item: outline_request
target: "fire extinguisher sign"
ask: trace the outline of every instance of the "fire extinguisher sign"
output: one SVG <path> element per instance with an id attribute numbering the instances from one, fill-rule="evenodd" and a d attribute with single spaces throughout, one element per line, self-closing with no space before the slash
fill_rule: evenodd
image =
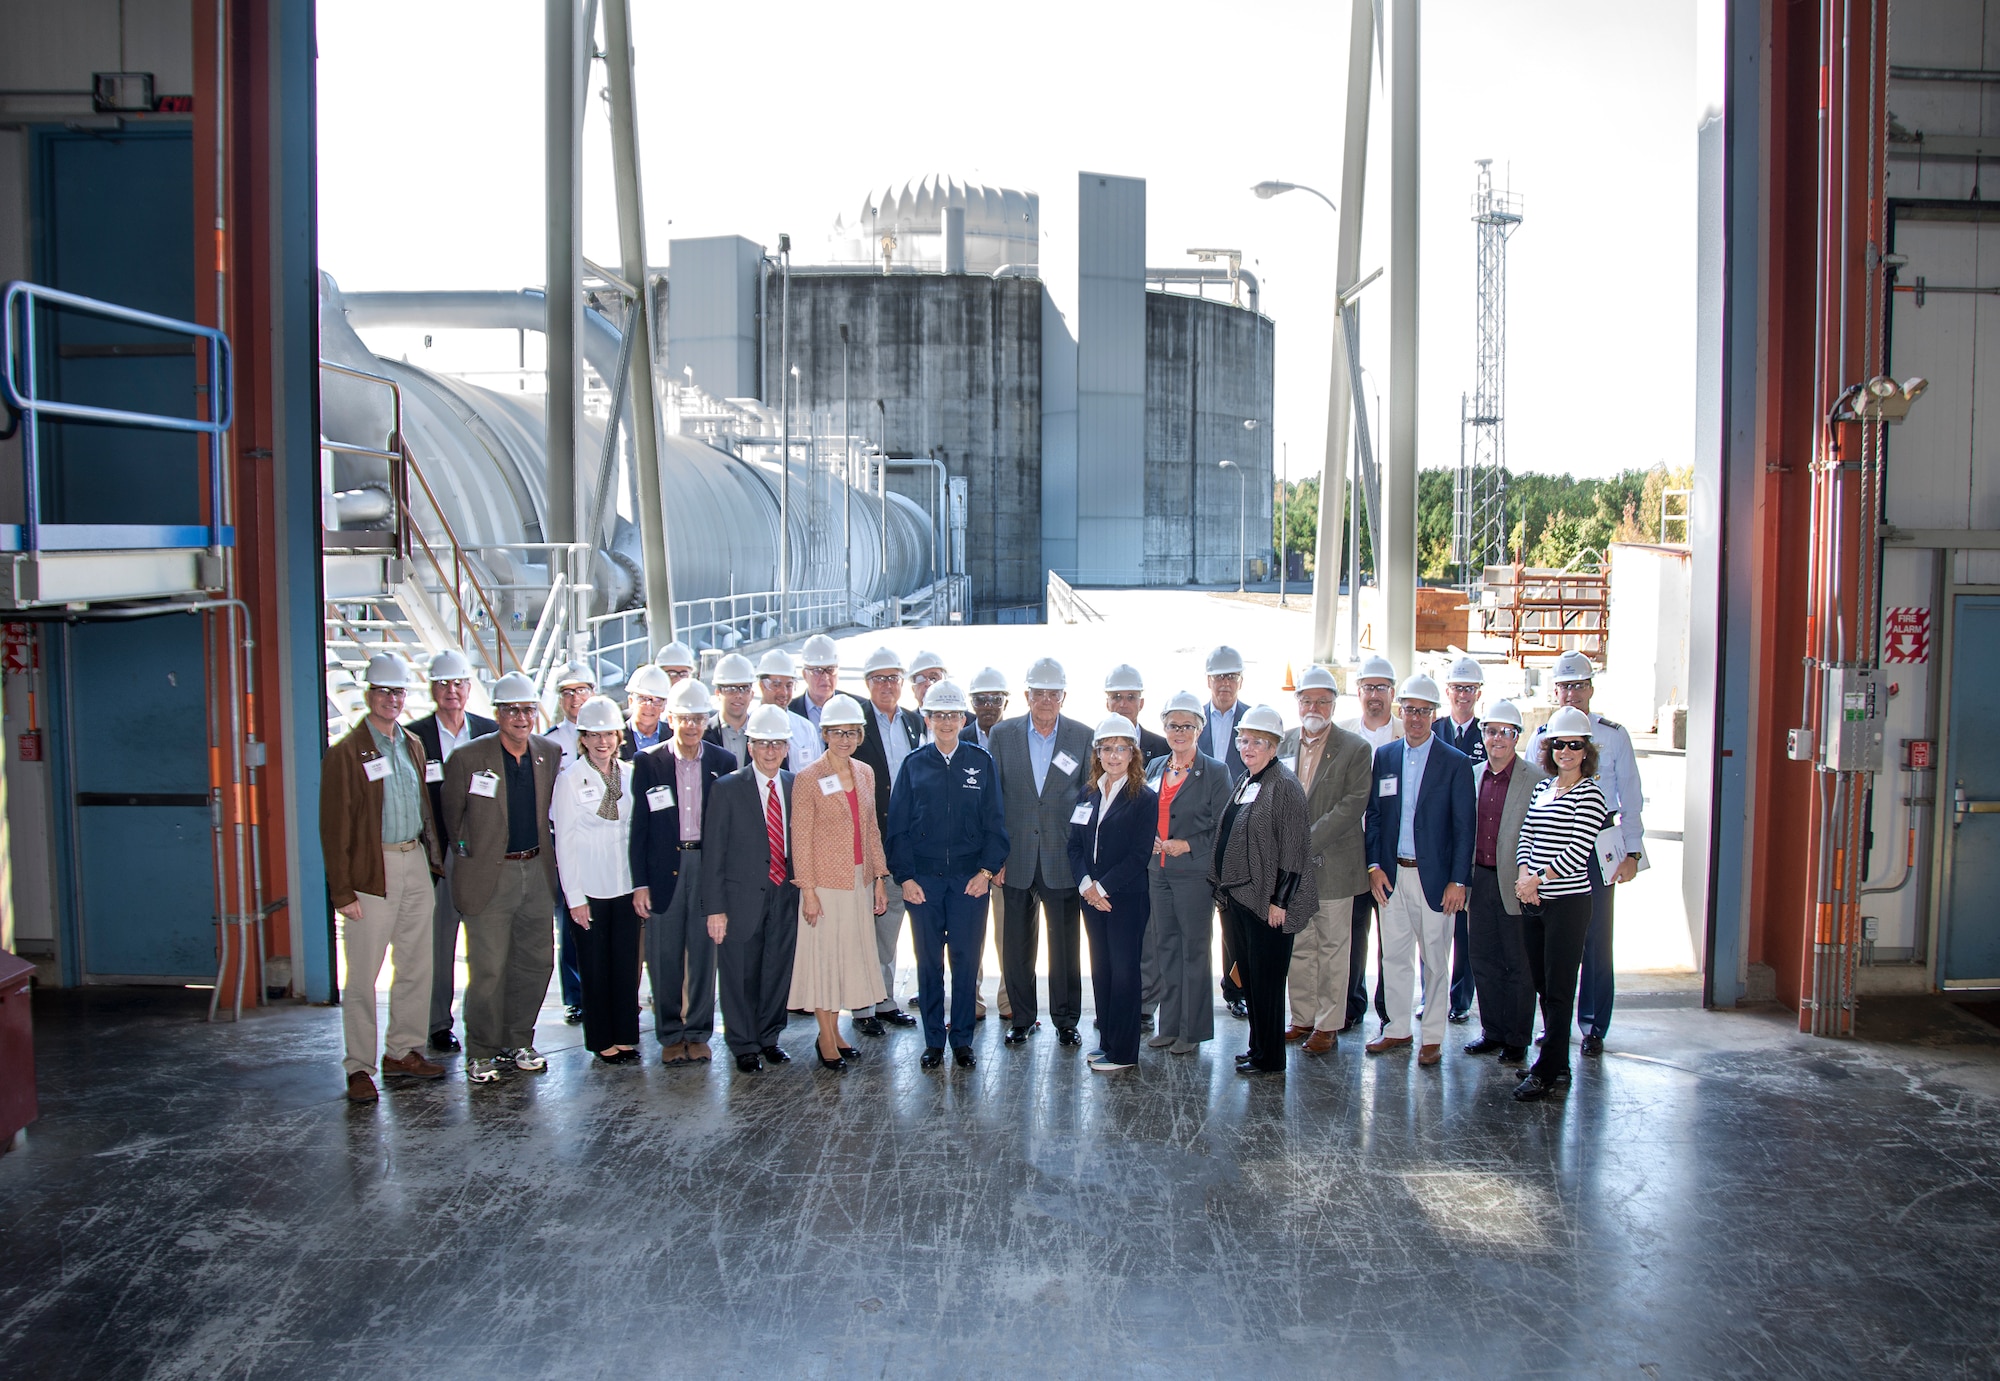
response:
<path id="1" fill-rule="evenodd" d="M 0 639 L 0 669 L 10 674 L 23 674 L 33 671 L 37 664 L 37 647 L 33 625 L 25 622 L 9 622 L 4 624 L 4 637 Z"/>
<path id="2" fill-rule="evenodd" d="M 1892 606 L 1884 610 L 1882 660 L 1884 664 L 1914 664 L 1927 662 L 1929 657 L 1930 609 L 1919 606 Z"/>

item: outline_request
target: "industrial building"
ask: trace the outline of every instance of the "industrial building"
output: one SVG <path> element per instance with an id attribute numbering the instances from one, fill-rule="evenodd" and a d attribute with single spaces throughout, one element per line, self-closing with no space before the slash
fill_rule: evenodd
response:
<path id="1" fill-rule="evenodd" d="M 1438 1068 L 1364 1056 L 1353 1038 L 1256 1082 L 1228 1068 L 1242 1025 L 1218 1007 L 1217 1040 L 1191 1058 L 1150 1050 L 1124 1083 L 1094 1077 L 1051 1038 L 1003 1048 L 996 1020 L 976 1030 L 977 1071 L 920 1069 L 909 1033 L 889 1033 L 852 1069 L 600 1068 L 550 1007 L 547 1075 L 481 1090 L 452 1075 L 354 1107 L 339 1095 L 338 933 L 319 842 L 323 753 L 353 719 L 355 664 L 371 647 L 464 645 L 484 690 L 513 669 L 548 691 L 561 658 L 588 657 L 614 691 L 667 635 L 688 637 L 704 662 L 838 632 L 847 689 L 872 645 L 951 637 L 954 657 L 1156 645 L 1198 663 L 1179 623 L 1041 623 L 1050 576 L 1133 600 L 1269 568 L 1275 330 L 1241 264 L 1147 265 L 1143 179 L 1080 169 L 1075 284 L 1044 280 L 1034 195 L 931 178 L 826 209 L 827 237 L 645 239 L 629 0 L 545 0 L 547 277 L 542 289 L 400 294 L 345 291 L 316 243 L 316 9 L 306 0 L 0 0 L 0 616 L 5 690 L 0 945 L 0 1372 L 24 1376 L 735 1374 L 1207 1375 L 1262 1370 L 1398 1375 L 1994 1374 L 2000 1364 L 1990 1265 L 1999 1254 L 2000 746 L 1984 703 L 2000 641 L 2000 471 L 1987 395 L 2000 321 L 1981 169 L 1999 135 L 2000 3 L 1723 3 L 1724 102 L 1702 122 L 1701 331 L 1690 398 L 1700 421 L 1686 551 L 1637 554 L 1623 601 L 1690 608 L 1687 646 L 1633 671 L 1642 697 L 1685 683 L 1685 811 L 1647 822 L 1678 837 L 1697 974 L 1621 991 L 1618 1035 L 1559 1099 L 1516 1105 L 1489 1064 L 1451 1048 Z M 1388 408 L 1380 450 L 1384 638 L 1408 664 L 1415 630 L 1416 258 L 1422 187 L 1420 0 L 1352 0 L 1337 289 L 1354 290 L 1362 186 L 1390 201 Z M 368 333 L 429 324 L 544 338 L 541 391 L 383 358 Z M 622 255 L 587 264 L 578 246 L 581 92 L 609 87 Z M 1257 650 L 1273 664 L 1333 660 L 1330 579 L 1305 646 Z M 1356 162 L 1379 83 L 1392 167 Z M 1267 610 L 1243 601 L 1222 615 L 1260 637 Z M 1097 688 L 1074 680 L 1068 712 L 1094 718 Z M 1295 716 L 1277 675 L 1247 689 Z"/>

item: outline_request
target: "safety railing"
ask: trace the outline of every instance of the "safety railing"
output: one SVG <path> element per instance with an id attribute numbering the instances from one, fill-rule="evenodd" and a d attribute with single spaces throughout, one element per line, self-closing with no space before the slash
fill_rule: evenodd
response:
<path id="1" fill-rule="evenodd" d="M 222 524 L 223 436 L 233 422 L 233 361 L 227 336 L 220 330 L 26 282 L 12 281 L 0 297 L 0 393 L 22 418 L 23 523 L 0 526 L 0 551 L 28 553 L 207 549 L 213 557 L 234 543 L 234 530 Z M 43 462 L 42 420 L 77 422 L 200 435 L 206 443 L 206 525 L 102 524 L 49 523 L 42 520 Z M 46 342 L 37 320 L 38 309 L 59 309 L 185 338 L 205 352 L 208 418 L 149 413 L 73 402 L 43 396 L 41 351 Z M 148 343 L 126 343 L 135 355 Z"/>
<path id="2" fill-rule="evenodd" d="M 1064 578 L 1051 569 L 1047 574 L 1047 600 L 1049 621 L 1060 621 L 1067 624 L 1104 621 L 1102 615 L 1080 597 Z"/>

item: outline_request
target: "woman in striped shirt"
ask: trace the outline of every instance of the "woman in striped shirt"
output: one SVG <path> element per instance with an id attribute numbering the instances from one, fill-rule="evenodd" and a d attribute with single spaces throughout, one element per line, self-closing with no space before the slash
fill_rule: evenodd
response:
<path id="1" fill-rule="evenodd" d="M 1595 779 L 1597 756 L 1588 715 L 1566 706 L 1552 717 L 1542 738 L 1540 766 L 1550 775 L 1537 784 L 1520 831 L 1515 891 L 1523 906 L 1523 934 L 1543 1015 L 1544 1037 L 1540 1055 L 1513 1092 L 1517 1101 L 1537 1101 L 1570 1082 L 1570 1035 L 1583 947 L 1590 920 L 1592 884 L 1589 862 L 1597 836 L 1611 821 L 1603 790 Z"/>

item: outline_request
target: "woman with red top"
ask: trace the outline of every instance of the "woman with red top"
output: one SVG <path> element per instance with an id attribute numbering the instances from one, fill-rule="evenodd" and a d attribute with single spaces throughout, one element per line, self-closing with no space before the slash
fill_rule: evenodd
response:
<path id="1" fill-rule="evenodd" d="M 1170 699 L 1162 718 L 1171 751 L 1148 764 L 1147 784 L 1158 797 L 1158 825 L 1148 872 L 1152 927 L 1155 931 L 1162 994 L 1149 1046 L 1189 1055 L 1214 1036 L 1212 950 L 1215 928 L 1213 896 L 1206 877 L 1215 833 L 1232 791 L 1226 767 L 1197 747 L 1206 721 L 1202 700 L 1184 691 Z"/>
<path id="2" fill-rule="evenodd" d="M 874 776 L 870 767 L 852 757 L 862 740 L 864 719 L 860 704 L 847 695 L 835 695 L 823 707 L 819 721 L 827 753 L 795 776 L 792 800 L 792 839 L 795 884 L 801 889 L 798 938 L 788 1008 L 814 1011 L 819 1025 L 817 1051 L 822 1068 L 839 1071 L 860 1058 L 858 1051 L 842 1042 L 837 1024 L 840 1009 L 868 1015 L 885 996 L 876 950 L 874 917 L 887 911 L 885 881 L 888 871 L 874 806 Z"/>

